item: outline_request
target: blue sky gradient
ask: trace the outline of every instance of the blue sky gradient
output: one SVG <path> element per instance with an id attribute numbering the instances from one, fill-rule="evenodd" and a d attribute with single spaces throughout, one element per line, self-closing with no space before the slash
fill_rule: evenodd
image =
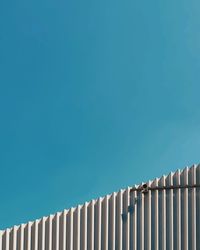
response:
<path id="1" fill-rule="evenodd" d="M 0 183 L 0 225 L 1 229 L 59 211 L 127 186 L 159 176 L 172 170 L 199 162 L 200 154 L 200 110 L 199 106 L 200 80 L 200 34 L 199 1 L 173 0 L 164 1 L 106 0 L 99 1 L 93 0 L 30 0 L 4 1 L 0 2 Z"/>

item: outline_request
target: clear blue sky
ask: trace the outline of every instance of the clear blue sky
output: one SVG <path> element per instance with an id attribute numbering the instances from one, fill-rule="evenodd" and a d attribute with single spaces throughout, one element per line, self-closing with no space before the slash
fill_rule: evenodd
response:
<path id="1" fill-rule="evenodd" d="M 200 23 L 199 13 L 200 3 L 196 0 L 141 1 L 131 0 L 124 1 L 118 0 L 47 0 L 13 1 L 1 1 L 0 8 L 0 185 L 0 229 L 38 218 L 75 205 L 127 186 L 159 176 L 172 170 L 200 162 L 200 110 L 199 106 L 200 86 Z"/>

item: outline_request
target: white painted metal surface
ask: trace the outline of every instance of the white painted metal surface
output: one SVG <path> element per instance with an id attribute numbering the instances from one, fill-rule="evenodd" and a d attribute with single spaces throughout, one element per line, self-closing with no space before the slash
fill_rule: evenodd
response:
<path id="1" fill-rule="evenodd" d="M 175 173 L 171 173 L 167 176 L 163 176 L 147 183 L 151 189 L 144 192 L 129 188 L 86 203 L 84 205 L 51 215 L 32 222 L 11 228 L 0 232 L 0 250 L 200 250 L 200 187 L 182 188 L 186 185 L 200 185 L 200 166 L 192 166 L 181 171 L 179 170 Z M 179 185 L 183 186 L 181 188 L 171 188 Z M 157 187 L 159 189 L 152 189 Z"/>

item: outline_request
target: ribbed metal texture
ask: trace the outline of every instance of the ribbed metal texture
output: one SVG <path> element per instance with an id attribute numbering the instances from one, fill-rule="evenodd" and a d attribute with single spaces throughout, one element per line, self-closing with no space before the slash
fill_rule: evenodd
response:
<path id="1" fill-rule="evenodd" d="M 198 187 L 167 189 L 164 187 L 175 187 L 181 185 L 200 185 L 200 165 L 185 169 L 154 180 L 147 183 L 149 187 L 163 187 L 163 189 L 148 190 L 147 192 L 135 191 L 130 187 L 126 189 L 84 204 L 84 205 L 51 215 L 32 222 L 11 228 L 0 232 L 0 250 L 200 250 L 200 188 Z"/>

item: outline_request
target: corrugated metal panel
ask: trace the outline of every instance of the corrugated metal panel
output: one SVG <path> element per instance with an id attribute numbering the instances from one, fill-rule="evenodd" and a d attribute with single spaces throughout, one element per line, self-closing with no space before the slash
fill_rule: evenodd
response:
<path id="1" fill-rule="evenodd" d="M 180 170 L 147 183 L 148 190 L 138 190 L 143 184 L 114 193 L 77 207 L 57 213 L 48 217 L 44 217 L 39 220 L 11 228 L 0 232 L 0 250 L 159 250 L 200 250 L 200 166 L 193 166 L 180 171 Z M 179 186 L 182 188 L 171 188 Z M 188 185 L 191 187 L 183 188 Z M 197 185 L 194 187 L 190 186 Z"/>

